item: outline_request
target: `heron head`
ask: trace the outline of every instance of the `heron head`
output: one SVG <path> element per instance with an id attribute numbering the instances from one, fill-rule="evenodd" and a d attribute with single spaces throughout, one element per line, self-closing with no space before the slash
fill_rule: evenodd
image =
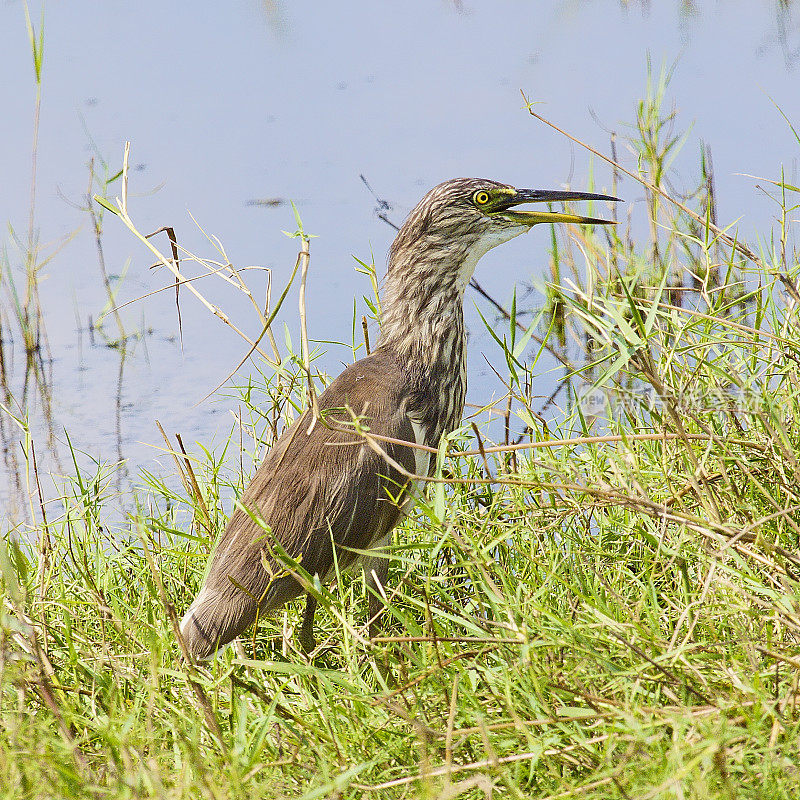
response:
<path id="1" fill-rule="evenodd" d="M 468 281 L 479 258 L 492 248 L 528 231 L 535 225 L 543 223 L 613 224 L 613 221 L 547 209 L 520 209 L 520 205 L 536 203 L 543 204 L 581 200 L 596 200 L 617 201 L 615 197 L 595 193 L 553 190 L 521 189 L 491 180 L 459 178 L 445 182 L 431 189 L 412 211 L 395 239 L 390 256 L 390 265 L 400 261 L 435 263 L 455 268 L 460 276 Z"/>

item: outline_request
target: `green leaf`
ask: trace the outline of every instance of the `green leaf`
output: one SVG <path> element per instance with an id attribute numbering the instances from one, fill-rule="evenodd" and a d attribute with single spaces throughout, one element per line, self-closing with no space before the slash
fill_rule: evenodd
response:
<path id="1" fill-rule="evenodd" d="M 120 210 L 104 197 L 96 194 L 93 197 L 94 201 L 96 202 L 105 209 L 114 214 L 119 216 Z"/>
<path id="2" fill-rule="evenodd" d="M 44 5 L 42 8 L 38 40 L 31 20 L 27 2 L 24 7 L 28 36 L 34 63 L 35 77 L 37 84 L 41 84 L 41 77 L 43 60 L 44 38 Z"/>
<path id="3" fill-rule="evenodd" d="M 528 328 L 524 333 L 519 342 L 517 342 L 513 350 L 513 357 L 517 360 L 522 356 L 535 330 L 538 326 L 540 320 L 545 310 L 541 309 L 533 320 Z"/>

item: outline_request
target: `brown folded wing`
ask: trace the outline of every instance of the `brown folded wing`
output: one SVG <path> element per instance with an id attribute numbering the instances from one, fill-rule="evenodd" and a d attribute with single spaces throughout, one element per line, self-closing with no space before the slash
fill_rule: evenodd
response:
<path id="1" fill-rule="evenodd" d="M 408 479 L 351 431 L 340 429 L 351 420 L 350 408 L 373 433 L 414 443 L 414 431 L 405 410 L 408 398 L 405 372 L 390 353 L 378 352 L 346 368 L 318 399 L 325 423 L 318 420 L 313 426 L 308 412 L 292 425 L 274 445 L 241 498 L 213 554 L 205 584 L 183 620 L 182 633 L 192 651 L 202 658 L 236 637 L 254 621 L 258 612 L 273 610 L 304 591 L 274 555 L 276 544 L 300 563 L 305 571 L 324 580 L 334 570 L 334 555 L 339 568 L 344 569 L 358 557 L 352 550 L 362 550 L 385 537 L 401 517 L 400 505 L 410 489 Z M 380 443 L 388 456 L 411 474 L 415 471 L 414 448 Z"/>

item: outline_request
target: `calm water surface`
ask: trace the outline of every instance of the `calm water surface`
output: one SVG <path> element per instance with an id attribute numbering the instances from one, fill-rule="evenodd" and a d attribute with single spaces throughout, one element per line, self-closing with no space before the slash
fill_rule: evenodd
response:
<path id="1" fill-rule="evenodd" d="M 270 266 L 279 285 L 292 268 L 297 246 L 280 232 L 295 227 L 288 201 L 295 200 L 307 230 L 315 234 L 309 291 L 310 335 L 317 339 L 349 339 L 354 298 L 369 290 L 352 257 L 375 258 L 381 272 L 393 232 L 375 213 L 376 202 L 359 177 L 364 175 L 398 224 L 427 188 L 446 178 L 465 175 L 490 177 L 523 186 L 584 188 L 593 170 L 598 189 L 611 185 L 607 171 L 523 111 L 520 90 L 539 103 L 538 110 L 574 134 L 606 150 L 610 129 L 624 134 L 644 91 L 647 54 L 656 66 L 678 62 L 667 94 L 678 110 L 678 127 L 693 129 L 676 167 L 676 187 L 691 186 L 701 139 L 713 148 L 721 222 L 736 220 L 745 236 L 767 229 L 775 209 L 742 173 L 777 177 L 782 164 L 788 180 L 797 183 L 799 147 L 772 101 L 800 126 L 800 10 L 777 2 L 627 3 L 611 0 L 535 3 L 510 0 L 388 4 L 369 2 L 102 3 L 51 1 L 45 6 L 45 52 L 35 220 L 43 244 L 74 236 L 42 271 L 41 293 L 50 352 L 52 424 L 60 459 L 47 452 L 41 400 L 31 388 L 27 405 L 43 471 L 69 473 L 64 430 L 85 457 L 111 462 L 123 457 L 133 477 L 141 467 L 170 474 L 174 466 L 152 446 L 161 444 L 153 420 L 211 447 L 227 433 L 233 401 L 220 397 L 197 404 L 247 352 L 242 342 L 185 294 L 182 304 L 183 349 L 171 293 L 149 297 L 122 310 L 126 329 L 147 331 L 144 339 L 128 347 L 120 381 L 120 353 L 86 330 L 105 304 L 90 220 L 74 204 L 83 202 L 92 148 L 118 170 L 125 140 L 132 141 L 131 211 L 142 232 L 173 224 L 182 245 L 208 255 L 213 252 L 188 215 L 222 240 L 234 264 Z M 22 234 L 27 230 L 34 95 L 33 73 L 21 2 L 7 0 L 0 8 L 0 137 L 0 219 Z M 534 284 L 547 262 L 548 233 L 538 230 L 487 255 L 476 276 L 495 298 L 508 304 L 513 287 Z M 103 242 L 109 273 L 126 275 L 118 291 L 122 303 L 167 284 L 167 275 L 149 270 L 152 260 L 116 219 L 108 217 Z M 471 331 L 469 399 L 478 402 L 502 391 L 483 360 L 498 355 L 474 308 L 493 313 L 483 300 L 468 294 L 467 315 Z M 24 360 L 7 293 L 3 290 L 3 331 L 9 386 L 18 402 L 22 396 Z M 213 299 L 254 335 L 258 326 L 242 296 L 216 288 Z M 26 518 L 27 508 L 17 495 L 8 456 L 0 488 L 7 523 Z M 345 349 L 330 351 L 324 364 L 332 371 L 351 355 Z M 642 198 L 636 185 L 623 183 L 619 191 L 631 204 Z M 7 233 L 8 261 L 17 268 L 20 260 Z M 6 438 L 13 450 L 18 436 L 6 421 Z M 542 377 L 542 394 L 549 394 L 556 377 Z M 294 327 L 295 294 L 287 318 Z M 252 203 L 281 198 L 277 206 Z"/>

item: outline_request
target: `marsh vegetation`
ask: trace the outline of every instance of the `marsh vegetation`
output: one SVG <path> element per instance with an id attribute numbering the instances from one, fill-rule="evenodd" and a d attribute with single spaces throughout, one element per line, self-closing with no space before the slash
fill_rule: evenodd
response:
<path id="1" fill-rule="evenodd" d="M 792 798 L 797 796 L 800 729 L 800 341 L 797 337 L 800 189 L 782 168 L 798 151 L 777 154 L 772 174 L 752 181 L 774 203 L 775 223 L 747 241 L 721 213 L 711 147 L 695 140 L 668 101 L 668 72 L 652 71 L 631 122 L 591 148 L 563 131 L 584 166 L 580 186 L 625 197 L 615 229 L 551 231 L 542 292 L 504 303 L 484 294 L 484 317 L 503 396 L 470 408 L 464 426 L 441 444 L 435 477 L 389 545 L 393 560 L 385 635 L 370 641 L 365 628 L 366 590 L 360 578 L 342 576 L 319 593 L 318 648 L 308 657 L 297 644 L 301 607 L 293 604 L 209 664 L 193 664 L 182 657 L 175 625 L 199 586 L 209 550 L 266 449 L 328 381 L 322 344 L 307 341 L 305 291 L 314 281 L 314 240 L 295 214 L 298 257 L 283 284 L 268 270 L 234 265 L 223 242 L 209 234 L 202 253 L 190 251 L 168 226 L 153 236 L 140 225 L 128 152 L 111 158 L 93 146 L 81 206 L 94 244 L 97 281 L 107 302 L 85 329 L 118 359 L 113 451 L 92 463 L 65 433 L 57 443 L 47 319 L 38 291 L 43 271 L 71 235 L 45 246 L 37 235 L 36 169 L 44 42 L 40 21 L 27 20 L 35 78 L 30 212 L 25 232 L 9 229 L 0 263 L 0 436 L 19 511 L 4 514 L 0 558 L 0 785 L 4 797 L 193 798 L 197 797 L 408 798 Z M 165 469 L 128 474 L 119 436 L 126 358 L 149 331 L 120 314 L 118 292 L 125 270 L 107 269 L 104 246 L 109 226 L 125 229 L 143 261 L 161 265 L 150 291 L 170 294 L 176 314 L 196 302 L 212 324 L 240 333 L 242 350 L 217 393 L 236 409 L 226 439 L 192 444 L 181 430 L 162 430 Z M 358 263 L 364 286 L 343 351 L 356 360 L 374 340 L 380 314 L 375 264 Z M 246 298 L 249 316 L 228 314 L 220 298 L 224 289 Z M 693 148 L 697 159 L 692 179 L 676 178 L 675 157 Z M 525 105 L 531 127 L 553 126 L 534 103 Z M 786 125 L 800 149 L 798 130 L 776 110 L 774 125 Z M 29 413 L 39 409 L 46 425 L 31 427 Z M 47 453 L 58 469 L 42 468 Z"/>
<path id="2" fill-rule="evenodd" d="M 370 641 L 364 629 L 365 587 L 347 575 L 319 591 L 319 647 L 307 658 L 295 644 L 300 612 L 294 605 L 208 665 L 193 665 L 180 656 L 175 622 L 199 585 L 209 548 L 264 451 L 329 377 L 316 368 L 318 352 L 271 329 L 277 311 L 309 277 L 309 240 L 298 217 L 297 287 L 273 288 L 265 271 L 239 271 L 212 237 L 210 257 L 188 253 L 166 232 L 150 239 L 137 229 L 127 166 L 91 189 L 98 246 L 114 212 L 179 282 L 178 304 L 200 300 L 214 323 L 252 329 L 252 320 L 230 320 L 213 300 L 214 281 L 222 280 L 250 296 L 258 336 L 244 334 L 250 351 L 233 379 L 239 410 L 227 442 L 211 451 L 164 432 L 179 480 L 144 472 L 125 520 L 116 518 L 115 467 L 72 467 L 54 499 L 42 496 L 34 440 L 6 401 L 4 424 L 17 426 L 33 504 L 31 526 L 8 531 L 0 552 L 0 614 L 0 779 L 8 797 L 588 797 L 794 797 L 798 783 L 800 628 L 800 436 L 800 344 L 796 335 L 798 252 L 792 228 L 800 196 L 780 170 L 759 185 L 774 196 L 777 223 L 756 242 L 745 242 L 718 217 L 709 149 L 701 147 L 695 190 L 678 197 L 670 185 L 670 158 L 685 142 L 673 113 L 664 110 L 664 80 L 652 77 L 630 133 L 590 157 L 612 159 L 613 194 L 644 197 L 646 227 L 623 211 L 615 230 L 572 229 L 551 239 L 546 296 L 537 308 L 508 307 L 489 320 L 507 397 L 475 412 L 440 448 L 437 471 L 415 511 L 395 533 L 386 635 Z M 364 263 L 366 298 L 353 320 L 352 357 L 365 351 L 360 318 L 379 314 L 374 266 Z M 546 350 L 564 367 L 556 392 L 541 398 L 536 364 Z M 21 332 L 36 328 L 36 294 L 33 288 L 14 306 Z M 39 256 L 29 235 L 26 262 L 33 286 Z M 29 335 L 33 375 L 43 337 Z"/>

